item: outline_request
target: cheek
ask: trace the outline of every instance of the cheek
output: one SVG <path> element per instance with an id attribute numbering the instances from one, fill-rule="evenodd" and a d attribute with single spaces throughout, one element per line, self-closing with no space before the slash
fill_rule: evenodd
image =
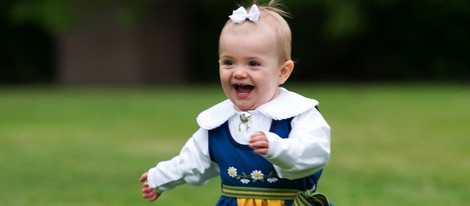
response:
<path id="1" fill-rule="evenodd" d="M 265 86 L 272 87 L 273 85 L 277 85 L 278 79 L 278 74 L 275 72 L 269 72 L 267 71 L 259 75 L 260 82 L 261 80 Z"/>
<path id="2" fill-rule="evenodd" d="M 219 75 L 221 85 L 223 90 L 226 91 L 231 88 L 231 84 L 230 82 L 231 76 L 230 72 L 226 71 L 220 70 Z"/>
<path id="3" fill-rule="evenodd" d="M 269 76 L 264 76 L 260 78 L 260 81 L 258 81 L 257 86 L 260 91 L 264 91 L 262 93 L 269 96 L 272 90 L 274 90 L 277 86 L 278 85 L 276 80 L 273 77 Z"/>
<path id="4" fill-rule="evenodd" d="M 275 74 L 271 73 L 265 73 L 259 78 L 258 87 L 258 88 L 261 92 L 262 90 L 263 96 L 271 97 L 275 91 L 277 91 L 278 86 L 279 86 L 278 82 L 278 78 Z"/>
<path id="5" fill-rule="evenodd" d="M 222 69 L 220 70 L 219 71 L 219 77 L 222 83 L 229 81 L 230 77 L 230 76 L 229 72 Z"/>

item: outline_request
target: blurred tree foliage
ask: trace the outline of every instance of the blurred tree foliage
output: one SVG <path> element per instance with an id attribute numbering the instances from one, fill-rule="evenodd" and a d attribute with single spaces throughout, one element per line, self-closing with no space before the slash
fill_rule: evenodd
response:
<path id="1" fill-rule="evenodd" d="M 470 61 L 466 52 L 470 45 L 470 1 L 466 0 L 368 0 L 285 0 L 284 3 L 293 17 L 288 19 L 293 31 L 293 55 L 297 63 L 294 78 L 301 80 L 454 80 L 465 81 L 469 79 L 470 71 Z M 148 7 L 172 2 L 168 0 L 2 0 L 0 4 L 0 26 L 4 32 L 0 34 L 1 51 L 0 72 L 0 81 L 11 79 L 35 80 L 52 78 L 53 37 L 85 18 L 93 18 L 93 15 L 110 7 L 119 9 L 121 22 L 132 24 Z M 193 56 L 194 68 L 191 68 L 197 81 L 217 80 L 217 44 L 219 33 L 230 12 L 240 4 L 246 5 L 248 1 L 192 0 L 185 0 L 191 8 L 193 18 L 187 20 L 192 22 Z M 8 76 L 8 72 L 16 74 Z"/>

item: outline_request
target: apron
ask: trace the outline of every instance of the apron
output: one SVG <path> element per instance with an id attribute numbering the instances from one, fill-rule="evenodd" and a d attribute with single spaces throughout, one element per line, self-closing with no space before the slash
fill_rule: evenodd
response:
<path id="1" fill-rule="evenodd" d="M 247 145 L 243 145 L 236 142 L 232 137 L 229 130 L 228 121 L 218 127 L 209 131 L 209 151 L 211 159 L 218 164 L 222 186 L 222 194 L 216 206 L 286 206 L 317 205 L 330 205 L 323 194 L 315 193 L 317 184 L 323 170 L 321 170 L 309 176 L 303 178 L 291 180 L 282 178 L 278 176 L 272 164 L 263 157 L 257 154 Z M 281 120 L 272 120 L 270 131 L 283 138 L 287 138 L 290 132 L 292 118 Z"/>

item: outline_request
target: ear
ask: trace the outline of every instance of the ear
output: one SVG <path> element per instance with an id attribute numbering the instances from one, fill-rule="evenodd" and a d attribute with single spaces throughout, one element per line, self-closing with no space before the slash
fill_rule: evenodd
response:
<path id="1" fill-rule="evenodd" d="M 280 71 L 280 74 L 278 80 L 278 84 L 281 85 L 285 83 L 291 74 L 294 68 L 294 62 L 291 60 L 287 60 L 283 65 Z"/>

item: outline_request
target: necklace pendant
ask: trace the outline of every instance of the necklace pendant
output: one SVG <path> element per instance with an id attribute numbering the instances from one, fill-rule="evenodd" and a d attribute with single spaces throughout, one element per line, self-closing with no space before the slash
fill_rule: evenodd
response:
<path id="1" fill-rule="evenodd" d="M 251 114 L 247 112 L 243 112 L 240 114 L 240 118 L 241 122 L 246 123 L 250 120 Z"/>
<path id="2" fill-rule="evenodd" d="M 245 123 L 240 123 L 239 127 L 239 131 L 244 132 L 248 131 L 249 127 L 249 125 Z"/>
<path id="3" fill-rule="evenodd" d="M 251 116 L 251 114 L 247 112 L 243 112 L 240 114 L 240 118 L 239 131 L 246 132 L 250 127 L 250 121 L 249 123 Z"/>

